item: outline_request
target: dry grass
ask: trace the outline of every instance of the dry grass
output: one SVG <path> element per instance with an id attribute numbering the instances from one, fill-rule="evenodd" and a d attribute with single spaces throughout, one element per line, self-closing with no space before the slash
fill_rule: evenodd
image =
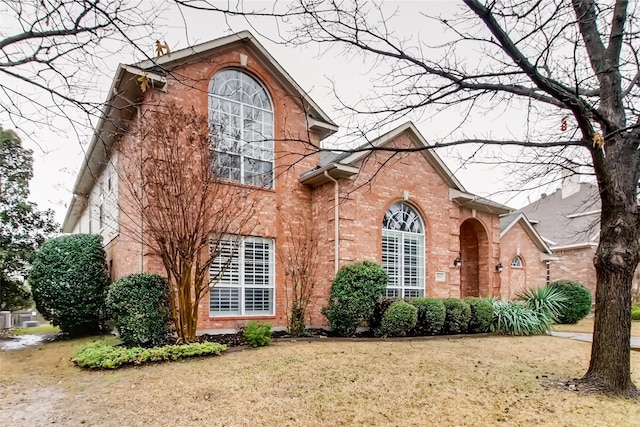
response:
<path id="1" fill-rule="evenodd" d="M 594 319 L 593 315 L 586 318 L 573 325 L 554 325 L 553 328 L 554 331 L 572 332 L 576 332 L 593 333 Z M 633 321 L 631 327 L 631 335 L 635 337 L 640 337 L 640 321 Z"/>
<path id="2" fill-rule="evenodd" d="M 0 353 L 1 418 L 13 426 L 49 424 L 111 426 L 329 426 L 344 425 L 367 426 L 447 426 L 538 425 L 563 426 L 640 425 L 640 406 L 638 402 L 577 393 L 557 385 L 564 380 L 582 375 L 587 368 L 590 348 L 588 343 L 546 336 L 528 337 L 490 337 L 401 341 L 315 341 L 281 342 L 266 348 L 233 352 L 218 357 L 106 372 L 81 371 L 69 365 L 69 357 L 83 341 L 49 343 L 36 348 Z M 631 355 L 634 380 L 640 385 L 640 353 Z"/>

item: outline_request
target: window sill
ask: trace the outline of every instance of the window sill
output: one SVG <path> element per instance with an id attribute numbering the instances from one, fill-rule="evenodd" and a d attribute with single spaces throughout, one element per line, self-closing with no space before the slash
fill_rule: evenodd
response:
<path id="1" fill-rule="evenodd" d="M 273 193 L 275 194 L 276 192 L 276 188 L 268 188 L 260 186 L 245 184 L 232 181 L 230 181 L 219 179 L 219 183 L 235 187 L 239 187 L 244 189 L 248 189 L 261 191 Z"/>
<path id="2" fill-rule="evenodd" d="M 236 316 L 238 315 L 232 316 L 215 316 L 209 315 L 208 320 L 222 320 L 226 321 L 237 320 L 249 320 L 270 319 L 274 319 L 277 317 L 274 315 L 252 315 Z"/>

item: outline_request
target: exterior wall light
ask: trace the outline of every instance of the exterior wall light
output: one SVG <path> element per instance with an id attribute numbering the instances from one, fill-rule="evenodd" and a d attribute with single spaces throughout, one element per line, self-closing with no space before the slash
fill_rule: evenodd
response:
<path id="1" fill-rule="evenodd" d="M 459 252 L 459 254 L 457 258 L 453 261 L 453 266 L 458 269 L 460 269 L 462 264 L 461 252 Z"/>
<path id="2" fill-rule="evenodd" d="M 500 262 L 498 262 L 495 267 L 495 269 L 497 273 L 501 273 L 503 270 L 503 264 Z"/>

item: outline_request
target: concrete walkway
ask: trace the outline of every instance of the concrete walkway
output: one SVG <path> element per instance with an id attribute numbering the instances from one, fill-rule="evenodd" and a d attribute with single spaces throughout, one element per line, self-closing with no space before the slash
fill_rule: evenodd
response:
<path id="1" fill-rule="evenodd" d="M 549 331 L 551 332 L 547 332 L 552 336 L 571 339 L 588 342 L 592 342 L 593 335 L 589 333 L 569 332 Z M 630 340 L 631 349 L 636 351 L 640 351 L 640 337 L 631 337 Z"/>

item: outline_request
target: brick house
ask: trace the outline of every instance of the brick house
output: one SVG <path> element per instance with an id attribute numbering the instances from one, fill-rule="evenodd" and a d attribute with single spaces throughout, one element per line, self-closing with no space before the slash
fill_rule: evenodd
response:
<path id="1" fill-rule="evenodd" d="M 513 299 L 519 292 L 531 287 L 541 287 L 548 283 L 551 277 L 550 266 L 552 261 L 557 261 L 558 259 L 527 217 L 523 212 L 517 212 L 502 215 L 500 220 L 501 263 L 503 270 L 501 277 L 502 281 L 501 294 L 502 299 Z"/>
<path id="2" fill-rule="evenodd" d="M 262 202 L 255 228 L 243 235 L 228 274 L 209 293 L 199 308 L 199 330 L 218 330 L 242 327 L 247 320 L 268 321 L 280 328 L 287 325 L 285 278 L 281 259 L 277 256 L 285 247 L 285 229 L 290 221 L 303 221 L 317 239 L 319 268 L 310 310 L 309 326 L 323 326 L 326 321 L 319 310 L 325 306 L 333 277 L 340 266 L 357 261 L 372 260 L 382 264 L 390 276 L 387 295 L 401 297 L 429 296 L 450 297 L 504 295 L 505 273 L 500 270 L 516 255 L 532 260 L 541 253 L 551 255 L 548 247 L 521 217 L 506 232 L 515 242 L 504 256 L 501 250 L 501 215 L 511 212 L 507 207 L 469 193 L 433 151 L 394 153 L 384 148 L 424 147 L 429 144 L 410 121 L 379 137 L 351 153 L 338 154 L 328 150 L 308 151 L 300 146 L 318 146 L 339 128 L 287 73 L 249 32 L 241 32 L 158 58 L 118 68 L 103 117 L 99 122 L 74 186 L 74 194 L 62 226 L 65 233 L 99 233 L 103 237 L 112 279 L 143 271 L 164 273 L 158 261 L 149 256 L 144 244 L 128 236 L 125 231 L 135 225 L 136 219 L 120 201 L 119 171 L 126 160 L 117 155 L 136 145 L 126 127 L 140 118 L 140 112 L 147 104 L 175 101 L 208 115 L 209 120 L 235 124 L 237 144 L 221 148 L 217 156 L 226 158 L 225 168 L 217 170 L 233 185 L 251 186 Z M 256 149 L 247 133 L 257 128 L 270 138 Z M 527 264 L 527 273 L 539 279 L 545 275 Z M 152 87 L 144 93 L 139 86 L 143 76 Z"/>
<path id="3" fill-rule="evenodd" d="M 548 280 L 568 279 L 581 283 L 587 287 L 595 298 L 596 282 L 596 272 L 593 262 L 599 239 L 599 222 L 601 210 L 601 203 L 597 186 L 590 183 L 580 182 L 578 175 L 564 177 L 561 186 L 551 194 L 543 194 L 541 198 L 501 219 L 503 224 L 510 218 L 521 215 L 528 225 L 539 234 L 545 245 L 552 251 L 553 256 L 543 256 Z M 634 278 L 633 289 L 637 290 L 640 277 L 638 270 Z M 503 239 L 503 253 L 507 242 Z"/>

